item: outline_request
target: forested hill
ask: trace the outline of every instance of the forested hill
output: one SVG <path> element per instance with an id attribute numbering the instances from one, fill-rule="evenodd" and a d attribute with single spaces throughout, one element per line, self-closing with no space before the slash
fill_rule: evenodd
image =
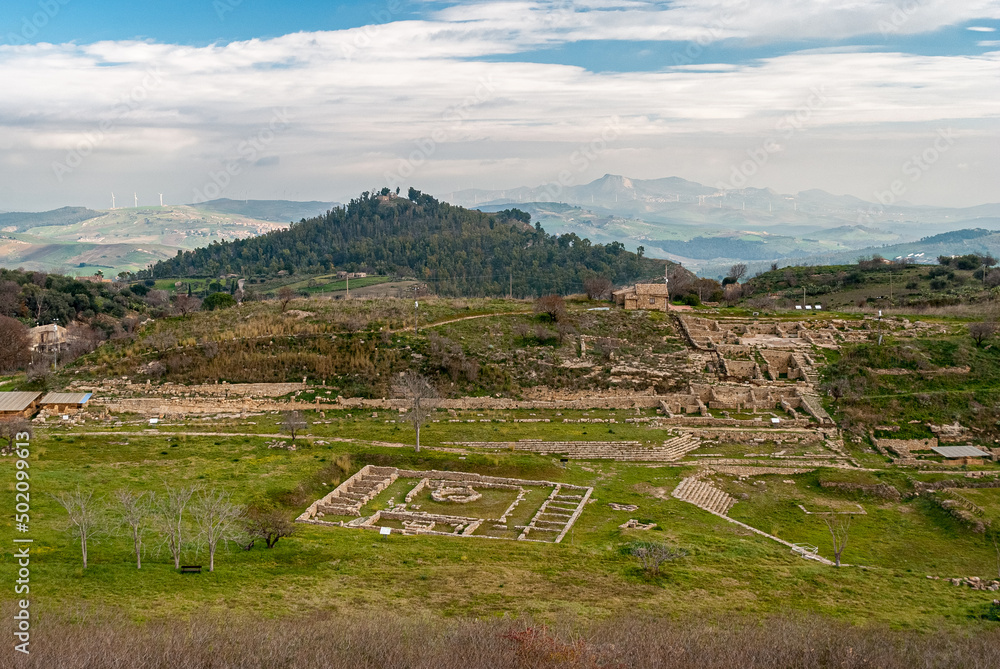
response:
<path id="1" fill-rule="evenodd" d="M 444 203 L 411 188 L 408 198 L 366 192 L 345 207 L 333 209 L 325 215 L 293 224 L 290 229 L 271 232 L 259 237 L 216 243 L 158 263 L 142 274 L 156 278 L 179 277 L 209 277 L 232 273 L 249 277 L 272 276 L 283 270 L 293 274 L 323 273 L 341 269 L 370 271 L 391 275 L 414 276 L 428 283 L 438 293 L 456 295 L 506 295 L 512 278 L 514 295 L 580 292 L 585 279 L 599 275 L 619 285 L 663 274 L 663 261 L 644 258 L 628 251 L 618 242 L 598 246 L 573 234 L 554 236 L 530 225 L 530 215 L 515 209 L 489 214 Z"/>

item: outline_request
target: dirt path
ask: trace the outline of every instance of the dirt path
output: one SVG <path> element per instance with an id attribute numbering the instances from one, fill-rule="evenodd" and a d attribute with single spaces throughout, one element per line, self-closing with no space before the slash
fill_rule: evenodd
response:
<path id="1" fill-rule="evenodd" d="M 519 311 L 515 312 L 501 312 L 481 314 L 466 316 L 419 325 L 423 329 L 469 320 L 492 317 L 523 315 L 527 315 L 532 312 L 527 311 Z M 402 329 L 390 330 L 391 334 L 401 332 L 412 331 L 412 328 L 404 328 Z"/>
<path id="2" fill-rule="evenodd" d="M 207 432 L 189 431 L 163 431 L 155 429 L 144 429 L 139 431 L 71 431 L 72 436 L 109 436 L 124 437 L 129 435 L 144 436 L 171 436 L 175 435 L 186 436 L 217 437 L 254 437 L 291 440 L 291 435 L 276 433 Z M 325 440 L 331 442 L 350 443 L 393 448 L 410 449 L 414 448 L 414 444 L 409 444 L 318 435 L 299 434 L 294 438 L 306 440 Z M 423 446 L 422 449 L 464 454 L 469 452 L 465 449 L 433 446 Z"/>

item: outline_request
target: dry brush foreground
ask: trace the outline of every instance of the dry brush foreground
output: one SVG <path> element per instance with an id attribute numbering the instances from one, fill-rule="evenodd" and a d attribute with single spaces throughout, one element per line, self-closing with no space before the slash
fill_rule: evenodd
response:
<path id="1" fill-rule="evenodd" d="M 898 669 L 993 668 L 1000 666 L 1000 628 L 932 632 L 901 631 L 880 627 L 856 627 L 821 617 L 677 621 L 649 618 L 627 618 L 556 629 L 532 625 L 526 621 L 423 618 L 417 619 L 370 614 L 343 618 L 323 613 L 307 619 L 196 618 L 186 621 L 162 621 L 137 625 L 110 614 L 88 615 L 82 620 L 46 617 L 34 625 L 30 657 L 11 651 L 0 655 L 0 666 L 72 669 L 284 669 L 343 668 L 362 669 L 428 669 L 615 668 L 726 669 L 867 668 Z"/>

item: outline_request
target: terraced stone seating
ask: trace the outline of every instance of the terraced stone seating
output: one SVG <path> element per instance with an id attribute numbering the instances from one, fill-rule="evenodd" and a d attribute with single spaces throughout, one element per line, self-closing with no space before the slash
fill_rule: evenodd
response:
<path id="1" fill-rule="evenodd" d="M 398 477 L 394 468 L 379 468 L 367 466 L 337 488 L 316 505 L 316 513 L 326 515 L 343 515 L 360 516 L 360 509 L 368 502 L 389 486 Z"/>
<path id="2" fill-rule="evenodd" d="M 721 515 L 727 515 L 728 511 L 736 504 L 736 500 L 725 492 L 696 477 L 690 477 L 682 480 L 672 494 L 675 498 L 688 502 L 705 510 Z"/>

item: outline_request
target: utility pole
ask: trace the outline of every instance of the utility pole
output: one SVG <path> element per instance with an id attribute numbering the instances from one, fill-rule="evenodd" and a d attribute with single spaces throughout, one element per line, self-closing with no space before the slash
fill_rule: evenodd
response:
<path id="1" fill-rule="evenodd" d="M 348 273 L 345 278 L 346 284 L 346 299 L 349 299 L 349 273 Z"/>
<path id="2" fill-rule="evenodd" d="M 512 299 L 512 271 L 510 271 L 509 274 L 509 296 L 508 294 L 509 299 Z"/>
<path id="3" fill-rule="evenodd" d="M 890 305 L 891 307 L 893 297 L 892 276 L 891 268 L 889 271 L 890 292 L 889 299 Z"/>

